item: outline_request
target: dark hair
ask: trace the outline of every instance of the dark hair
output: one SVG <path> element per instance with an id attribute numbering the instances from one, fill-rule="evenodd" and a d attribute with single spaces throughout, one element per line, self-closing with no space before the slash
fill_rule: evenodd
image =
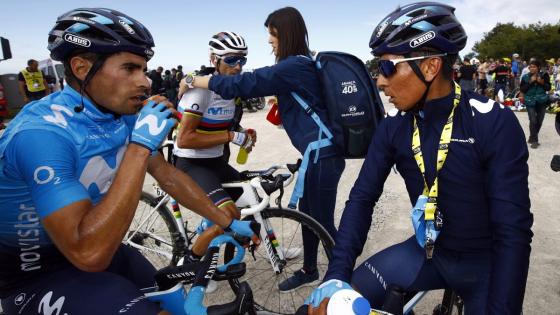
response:
<path id="1" fill-rule="evenodd" d="M 541 62 L 539 60 L 535 59 L 531 58 L 533 59 L 531 59 L 529 64 L 532 65 L 536 66 L 539 70 L 541 66 Z"/>
<path id="2" fill-rule="evenodd" d="M 278 38 L 278 43 L 276 60 L 279 61 L 293 55 L 310 55 L 307 29 L 303 18 L 299 11 L 292 7 L 286 7 L 270 13 L 263 25 L 268 28 L 273 32 L 272 35 Z"/>
<path id="3" fill-rule="evenodd" d="M 466 57 L 465 56 L 463 60 L 466 62 L 470 62 L 470 58 Z"/>
<path id="4" fill-rule="evenodd" d="M 37 61 L 33 59 L 29 59 L 27 62 L 27 65 L 30 66 L 35 62 L 37 62 Z"/>

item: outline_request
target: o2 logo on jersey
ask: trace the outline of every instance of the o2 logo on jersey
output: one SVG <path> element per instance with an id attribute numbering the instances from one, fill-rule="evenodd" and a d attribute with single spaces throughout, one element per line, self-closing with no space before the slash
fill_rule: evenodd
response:
<path id="1" fill-rule="evenodd" d="M 36 168 L 34 172 L 34 180 L 38 185 L 46 184 L 50 182 L 54 179 L 55 179 L 55 185 L 60 183 L 60 177 L 55 177 L 55 173 L 52 167 L 46 166 L 41 166 L 37 168 Z"/>
<path id="2" fill-rule="evenodd" d="M 143 126 L 147 124 L 149 133 L 154 136 L 160 134 L 164 129 L 166 125 L 167 121 L 164 120 L 158 127 L 158 118 L 154 115 L 150 114 L 140 119 L 140 116 L 136 123 L 135 130 L 139 129 Z"/>
<path id="3" fill-rule="evenodd" d="M 61 113 L 63 113 L 71 117 L 74 115 L 71 110 L 67 108 L 60 105 L 53 104 L 50 107 L 53 112 L 53 115 L 46 115 L 42 118 L 49 122 L 53 123 L 63 128 L 67 127 L 68 123 L 65 116 Z"/>

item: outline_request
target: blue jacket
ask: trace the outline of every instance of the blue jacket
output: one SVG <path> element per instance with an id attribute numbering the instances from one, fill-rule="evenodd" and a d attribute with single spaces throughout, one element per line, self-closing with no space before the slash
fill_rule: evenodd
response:
<path id="1" fill-rule="evenodd" d="M 512 111 L 477 94 L 464 91 L 455 113 L 451 140 L 448 157 L 439 175 L 439 190 L 438 205 L 443 215 L 443 229 L 435 245 L 435 254 L 439 248 L 462 252 L 492 251 L 493 258 L 489 302 L 489 308 L 499 313 L 523 300 L 529 261 L 533 217 L 530 211 L 528 183 L 528 152 L 523 131 Z M 412 206 L 423 192 L 423 178 L 411 151 L 413 114 L 394 111 L 379 125 L 358 178 L 353 187 L 339 226 L 334 253 L 325 279 L 350 280 L 356 258 L 361 254 L 371 223 L 373 208 L 383 190 L 384 182 L 394 164 L 404 180 Z M 442 130 L 452 108 L 454 93 L 446 97 L 427 102 L 421 115 L 417 115 L 428 184 L 431 187 L 436 175 L 437 148 Z M 407 211 L 410 209 L 392 209 L 396 211 Z"/>
<path id="2" fill-rule="evenodd" d="M 314 64 L 310 58 L 303 56 L 290 56 L 273 66 L 260 68 L 253 71 L 233 76 L 212 76 L 209 83 L 209 89 L 227 99 L 236 97 L 247 98 L 277 95 L 280 113 L 283 125 L 292 143 L 303 156 L 309 143 L 318 139 L 318 126 L 293 98 L 289 93 L 296 92 L 315 110 L 323 122 L 330 128 L 318 74 Z M 320 157 L 332 156 L 336 154 L 334 146 L 320 149 Z"/>

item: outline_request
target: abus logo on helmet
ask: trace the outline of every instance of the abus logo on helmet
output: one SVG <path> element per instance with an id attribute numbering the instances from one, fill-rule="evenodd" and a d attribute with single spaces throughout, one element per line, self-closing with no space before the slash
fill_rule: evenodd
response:
<path id="1" fill-rule="evenodd" d="M 409 42 L 409 44 L 411 48 L 415 48 L 435 38 L 435 33 L 434 31 L 431 31 L 424 33 L 413 39 Z"/>
<path id="2" fill-rule="evenodd" d="M 68 42 L 72 43 L 85 47 L 89 47 L 91 46 L 91 42 L 87 39 L 71 34 L 65 34 L 64 39 Z"/>
<path id="3" fill-rule="evenodd" d="M 121 20 L 119 20 L 119 22 L 123 27 L 129 34 L 135 34 L 135 32 L 125 21 Z"/>

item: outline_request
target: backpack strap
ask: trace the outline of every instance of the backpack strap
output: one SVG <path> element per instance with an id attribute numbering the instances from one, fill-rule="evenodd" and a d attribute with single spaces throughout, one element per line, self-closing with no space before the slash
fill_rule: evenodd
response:
<path id="1" fill-rule="evenodd" d="M 304 186 L 304 181 L 306 172 L 309 162 L 310 155 L 312 151 L 316 151 L 314 159 L 314 163 L 317 163 L 319 157 L 319 153 L 321 148 L 329 146 L 333 144 L 331 140 L 333 136 L 329 129 L 324 124 L 314 110 L 295 92 L 291 92 L 291 94 L 304 110 L 315 122 L 319 128 L 318 140 L 309 143 L 303 156 L 302 162 L 298 171 L 298 176 L 288 207 L 295 210 L 298 200 L 303 196 Z M 323 133 L 327 137 L 323 139 Z"/>

